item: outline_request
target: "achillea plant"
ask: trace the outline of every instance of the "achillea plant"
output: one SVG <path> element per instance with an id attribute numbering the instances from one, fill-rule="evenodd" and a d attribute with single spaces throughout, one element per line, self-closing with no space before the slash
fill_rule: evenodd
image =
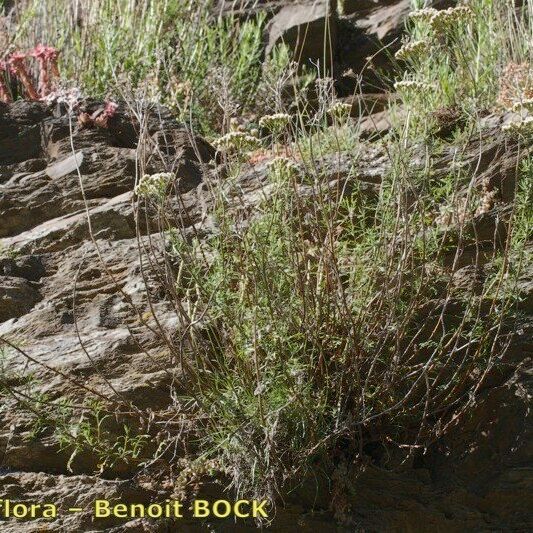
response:
<path id="1" fill-rule="evenodd" d="M 526 112 L 531 113 L 533 113 L 533 98 L 529 98 L 522 101 L 515 103 L 513 107 L 513 111 L 516 113 Z"/>
<path id="2" fill-rule="evenodd" d="M 424 92 L 429 91 L 435 87 L 430 84 L 424 82 L 413 80 L 403 80 L 395 83 L 394 88 L 399 92 L 403 91 L 404 92 L 413 92 L 420 93 Z"/>
<path id="3" fill-rule="evenodd" d="M 281 181 L 284 182 L 289 181 L 293 178 L 297 177 L 300 172 L 299 166 L 293 161 L 287 157 L 279 156 L 270 161 L 267 165 L 271 176 L 277 181 Z"/>
<path id="4" fill-rule="evenodd" d="M 430 45 L 426 40 L 418 40 L 405 44 L 396 52 L 395 57 L 399 60 L 405 61 L 412 58 L 424 53 L 429 49 Z"/>
<path id="5" fill-rule="evenodd" d="M 241 151 L 248 152 L 260 148 L 260 141 L 257 137 L 238 131 L 232 131 L 221 137 L 215 141 L 215 145 L 219 150 L 230 151 Z"/>
<path id="6" fill-rule="evenodd" d="M 519 134 L 524 136 L 528 136 L 533 134 L 533 116 L 528 116 L 518 120 L 507 123 L 502 128 L 503 131 L 513 134 Z"/>
<path id="7" fill-rule="evenodd" d="M 434 8 L 424 8 L 422 9 L 418 9 L 411 12 L 409 16 L 411 20 L 425 23 L 429 23 L 432 18 L 438 13 L 438 10 Z"/>
<path id="8" fill-rule="evenodd" d="M 443 34 L 460 24 L 467 23 L 473 20 L 474 14 L 470 8 L 465 6 L 459 6 L 454 8 L 450 8 L 438 11 L 431 16 L 429 21 L 430 26 L 436 34 Z"/>
<path id="9" fill-rule="evenodd" d="M 353 105 L 341 102 L 336 102 L 328 108 L 327 112 L 333 119 L 342 124 L 346 122 L 350 116 L 352 106 Z"/>
<path id="10" fill-rule="evenodd" d="M 170 183 L 173 177 L 172 173 L 158 173 L 151 175 L 144 175 L 134 189 L 135 194 L 140 197 L 148 199 L 163 199 Z"/>
<path id="11" fill-rule="evenodd" d="M 408 28 L 409 42 L 400 49 L 395 58 L 405 62 L 406 71 L 396 86 L 404 110 L 411 113 L 410 123 L 414 134 L 423 134 L 429 128 L 435 132 L 433 114 L 440 109 L 457 107 L 463 116 L 475 117 L 480 109 L 493 109 L 495 105 L 511 110 L 515 104 L 533 98 L 533 73 L 530 54 L 533 16 L 533 0 L 525 0 L 519 8 L 515 3 L 489 0 L 466 0 L 456 7 L 442 10 L 432 8 L 416 9 L 410 14 Z M 419 8 L 427 4 L 421 0 L 412 0 L 413 7 Z M 430 54 L 424 48 L 424 41 L 430 48 Z"/>
<path id="12" fill-rule="evenodd" d="M 411 12 L 410 16 L 411 20 L 427 24 L 437 34 L 441 34 L 445 33 L 455 26 L 473 20 L 474 16 L 473 10 L 466 6 L 456 6 L 458 7 L 441 10 L 430 8 L 419 9 Z"/>
<path id="13" fill-rule="evenodd" d="M 287 127 L 290 122 L 291 118 L 289 114 L 283 113 L 275 113 L 277 114 L 263 116 L 259 121 L 259 126 L 264 129 L 265 129 L 274 134 L 279 134 Z"/>

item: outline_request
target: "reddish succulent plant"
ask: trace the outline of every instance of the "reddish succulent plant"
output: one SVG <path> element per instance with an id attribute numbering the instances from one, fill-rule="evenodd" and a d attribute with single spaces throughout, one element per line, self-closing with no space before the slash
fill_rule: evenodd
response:
<path id="1" fill-rule="evenodd" d="M 44 49 L 45 49 L 46 57 L 49 62 L 51 72 L 54 77 L 59 78 L 60 76 L 58 65 L 57 61 L 58 61 L 59 52 L 55 47 L 45 46 Z"/>
<path id="2" fill-rule="evenodd" d="M 108 128 L 108 121 L 115 116 L 116 112 L 118 108 L 118 104 L 114 102 L 108 101 L 105 105 L 104 110 L 95 117 L 94 121 L 97 126 L 103 128 Z"/>
<path id="3" fill-rule="evenodd" d="M 104 112 L 108 118 L 112 118 L 115 115 L 118 108 L 118 104 L 114 102 L 110 101 L 107 101 L 105 105 Z"/>
<path id="4" fill-rule="evenodd" d="M 5 101 L 11 101 L 11 96 L 8 91 L 4 81 L 1 77 L 3 71 L 9 70 L 11 75 L 18 78 L 22 84 L 26 92 L 26 96 L 31 100 L 45 99 L 52 91 L 52 78 L 59 78 L 59 72 L 57 61 L 59 54 L 58 50 L 52 47 L 39 44 L 28 53 L 18 51 L 14 52 L 8 57 L 7 61 L 0 63 L 0 100 Z M 38 86 L 36 90 L 33 79 L 27 68 L 26 61 L 27 57 L 32 57 L 38 60 L 39 66 Z"/>
<path id="5" fill-rule="evenodd" d="M 118 108 L 118 104 L 114 102 L 108 101 L 105 104 L 104 108 L 99 108 L 91 114 L 85 111 L 81 112 L 78 116 L 78 124 L 81 129 L 96 127 L 107 129 L 109 120 L 115 116 Z"/>
<path id="6" fill-rule="evenodd" d="M 94 122 L 89 113 L 85 112 L 81 112 L 78 116 L 78 124 L 81 130 L 82 129 L 89 128 L 93 126 Z"/>
<path id="7" fill-rule="evenodd" d="M 39 80 L 39 93 L 41 97 L 44 97 L 50 93 L 52 89 L 49 71 L 50 70 L 52 77 L 59 78 L 59 72 L 57 62 L 59 52 L 55 48 L 39 44 L 30 53 L 30 55 L 38 60 L 40 69 Z"/>
<path id="8" fill-rule="evenodd" d="M 8 62 L 12 69 L 15 74 L 19 77 L 21 82 L 25 89 L 30 100 L 39 100 L 39 95 L 37 91 L 34 86 L 25 64 L 25 60 L 27 56 L 27 54 L 20 52 L 15 52 L 9 56 Z"/>
<path id="9" fill-rule="evenodd" d="M 31 56 L 36 58 L 39 63 L 39 76 L 38 91 L 40 96 L 43 97 L 50 93 L 50 81 L 48 73 L 48 60 L 46 51 L 46 47 L 41 44 L 35 47 L 30 53 Z"/>

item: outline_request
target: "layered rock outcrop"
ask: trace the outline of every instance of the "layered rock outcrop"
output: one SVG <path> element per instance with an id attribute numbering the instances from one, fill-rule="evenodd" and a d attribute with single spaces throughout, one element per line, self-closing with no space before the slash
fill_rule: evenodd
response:
<path id="1" fill-rule="evenodd" d="M 132 194 L 140 160 L 146 161 L 150 172 L 179 168 L 182 224 L 195 225 L 202 235 L 211 232 L 209 196 L 205 194 L 214 152 L 208 143 L 192 136 L 161 109 L 150 110 L 144 129 L 124 104 L 110 129 L 83 129 L 61 108 L 48 108 L 44 104 L 19 102 L 0 108 L 0 246 L 0 335 L 13 344 L 3 349 L 2 382 L 16 389 L 31 381 L 38 392 L 53 400 L 66 396 L 83 399 L 83 387 L 115 394 L 142 409 L 163 409 L 168 405 L 174 364 L 159 337 L 149 327 L 153 319 L 146 295 L 167 332 L 176 327 L 176 313 L 147 277 L 138 253 L 144 230 L 136 226 Z M 350 512 L 345 531 L 462 531 L 527 530 L 532 485 L 530 408 L 533 337 L 531 270 L 525 271 L 520 282 L 523 316 L 501 366 L 497 368 L 468 418 L 463 418 L 427 452 L 396 473 L 380 468 L 379 450 L 368 450 L 369 466 L 355 481 L 354 494 L 346 494 Z M 95 457 L 82 453 L 74 457 L 44 433 L 35 438 L 27 414 L 19 410 L 10 395 L 3 395 L 0 410 L 0 490 L 4 497 L 26 501 L 53 500 L 63 507 L 86 506 L 97 497 L 118 498 L 132 502 L 151 501 L 167 497 L 161 489 L 148 489 L 132 471 L 108 470 L 100 480 Z M 329 514 L 329 488 L 314 480 L 288 497 L 278 513 L 273 530 L 287 531 L 336 530 Z M 472 146 L 472 169 L 481 179 L 491 178 L 503 202 L 511 201 L 513 148 L 499 142 L 500 123 L 487 121 L 482 164 L 476 142 Z M 340 181 L 359 180 L 359 189 L 375 195 L 388 161 L 378 144 L 363 148 L 354 174 L 350 154 L 335 155 L 321 164 L 333 188 Z M 167 522 L 110 520 L 95 522 L 89 510 L 76 515 L 63 514 L 54 525 L 56 531 L 171 531 L 178 525 Z M 264 194 L 265 166 L 261 162 L 240 177 L 240 187 L 251 207 Z M 3 523 L 3 531 L 40 531 L 47 523 Z M 464 257 L 463 282 L 470 283 L 480 267 L 472 255 Z M 253 524 L 219 523 L 222 530 L 253 530 Z M 153 150 L 141 158 L 136 143 L 142 136 L 144 149 Z M 187 523 L 192 532 L 205 526 Z M 87 102 L 88 109 L 99 107 L 99 102 Z M 355 476 L 347 466 L 344 477 Z"/>

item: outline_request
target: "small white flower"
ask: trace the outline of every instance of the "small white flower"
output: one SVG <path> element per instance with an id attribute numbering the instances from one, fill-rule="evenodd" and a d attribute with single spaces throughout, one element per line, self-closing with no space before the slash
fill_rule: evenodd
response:
<path id="1" fill-rule="evenodd" d="M 533 113 L 533 98 L 528 98 L 530 99 L 525 99 L 514 104 L 512 110 L 516 113 L 524 111 L 531 112 Z"/>
<path id="2" fill-rule="evenodd" d="M 328 114 L 340 122 L 346 121 L 350 116 L 352 105 L 347 103 L 339 102 L 335 102 L 327 111 Z"/>
<path id="3" fill-rule="evenodd" d="M 135 194 L 140 197 L 147 198 L 153 197 L 158 198 L 163 198 L 165 194 L 169 184 L 173 178 L 172 173 L 157 173 L 152 175 L 144 175 L 134 189 Z"/>
<path id="4" fill-rule="evenodd" d="M 276 114 L 263 116 L 259 121 L 259 126 L 273 133 L 280 133 L 290 122 L 291 118 L 289 114 L 283 113 L 278 113 Z"/>
<path id="5" fill-rule="evenodd" d="M 475 16 L 473 11 L 468 6 L 458 6 L 458 7 L 441 10 L 432 15 L 429 21 L 431 28 L 437 33 L 444 33 L 458 24 L 470 22 Z"/>
<path id="6" fill-rule="evenodd" d="M 410 13 L 410 18 L 417 22 L 428 23 L 433 31 L 436 33 L 443 33 L 460 23 L 465 23 L 469 22 L 475 18 L 475 15 L 471 8 L 464 6 L 456 6 L 458 7 L 441 10 L 437 10 L 433 8 L 427 8 L 416 10 Z"/>
<path id="7" fill-rule="evenodd" d="M 410 18 L 417 21 L 429 22 L 434 15 L 439 11 L 434 8 L 423 8 L 425 9 L 420 9 L 412 11 L 409 15 Z"/>
<path id="8" fill-rule="evenodd" d="M 434 89 L 434 86 L 430 84 L 424 82 L 420 82 L 415 80 L 404 80 L 396 82 L 394 86 L 397 91 L 410 92 L 426 92 Z"/>
<path id="9" fill-rule="evenodd" d="M 271 161 L 267 165 L 268 169 L 278 178 L 290 178 L 295 176 L 299 174 L 300 170 L 297 164 L 292 161 L 286 157 L 277 157 Z"/>
<path id="10" fill-rule="evenodd" d="M 44 97 L 43 99 L 46 103 L 50 105 L 55 103 L 64 104 L 71 110 L 75 108 L 79 104 L 83 97 L 80 89 L 76 88 L 60 88 L 53 91 Z"/>
<path id="11" fill-rule="evenodd" d="M 395 56 L 398 60 L 402 60 L 403 61 L 408 59 L 422 54 L 429 49 L 429 43 L 424 40 L 419 40 L 404 44 L 396 53 Z"/>
<path id="12" fill-rule="evenodd" d="M 502 131 L 510 133 L 515 133 L 525 135 L 533 134 L 533 119 L 532 115 L 517 121 L 510 122 L 502 126 Z"/>
<path id="13" fill-rule="evenodd" d="M 240 131 L 232 131 L 221 137 L 215 141 L 215 145 L 219 150 L 236 151 L 252 151 L 261 147 L 260 140 L 256 137 Z"/>

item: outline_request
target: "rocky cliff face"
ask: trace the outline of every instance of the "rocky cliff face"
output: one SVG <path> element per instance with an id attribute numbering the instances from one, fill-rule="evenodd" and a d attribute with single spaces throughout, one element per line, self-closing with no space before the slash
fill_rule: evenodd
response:
<path id="1" fill-rule="evenodd" d="M 210 191 L 215 148 L 183 127 L 163 108 L 135 109 L 121 102 L 117 114 L 105 128 L 81 124 L 63 105 L 19 101 L 0 105 L 0 388 L 0 498 L 32 503 L 55 502 L 63 511 L 56 521 L 2 521 L 0 527 L 7 532 L 74 531 L 256 531 L 249 522 L 94 519 L 90 509 L 97 498 L 133 503 L 159 502 L 170 496 L 165 484 L 154 481 L 142 470 L 118 463 L 108 468 L 99 464 L 99 456 L 85 449 L 75 454 L 54 439 L 45 422 L 31 412 L 35 402 L 53 418 L 61 415 L 57 406 L 66 397 L 82 405 L 88 396 L 109 394 L 144 412 L 164 412 L 170 404 L 177 368 L 159 332 L 175 333 L 178 322 L 175 308 L 165 295 L 143 251 L 161 244 L 146 229 L 153 212 L 143 212 L 132 191 L 140 174 L 170 171 L 181 177 L 174 206 L 183 229 L 206 239 L 215 229 Z M 318 473 L 283 499 L 272 525 L 272 531 L 396 531 L 400 532 L 527 531 L 531 528 L 530 503 L 533 498 L 531 395 L 533 388 L 533 270 L 529 264 L 518 282 L 521 315 L 500 365 L 492 370 L 489 379 L 468 414 L 457 419 L 437 442 L 396 471 L 387 470 L 379 443 L 371 443 L 364 451 L 367 463 L 363 473 L 341 463 L 329 484 Z M 358 71 L 374 53 L 375 67 L 386 65 L 391 54 L 377 54 L 384 44 L 394 51 L 410 2 L 406 0 L 238 1 L 219 1 L 217 9 L 245 17 L 259 9 L 269 9 L 265 46 L 286 42 L 306 60 L 321 59 L 324 39 L 328 39 L 338 92 L 350 93 L 354 79 L 343 74 L 349 69 Z M 480 138 L 470 143 L 463 157 L 465 168 L 477 184 L 488 183 L 502 201 L 475 219 L 470 229 L 478 241 L 457 260 L 456 288 L 474 286 L 497 242 L 494 236 L 503 234 L 515 187 L 517 147 L 501 139 L 502 117 L 484 117 Z M 349 191 L 354 184 L 362 194 L 376 195 L 390 161 L 383 145 L 379 141 L 363 143 L 354 168 L 353 153 L 326 155 L 319 164 L 328 186 Z M 362 123 L 362 136 L 376 139 L 390 127 L 386 106 L 389 96 L 368 94 L 348 99 L 355 114 L 376 113 Z M 268 191 L 265 160 L 259 160 L 236 180 L 246 204 L 234 206 L 249 213 Z M 451 146 L 434 166 L 445 173 L 456 155 Z M 104 107 L 102 101 L 85 101 L 83 109 L 90 116 Z M 215 484 L 203 488 L 210 497 L 224 495 L 223 487 Z M 374 91 L 372 74 L 363 79 L 363 89 Z M 433 4 L 444 8 L 456 2 L 442 1 Z M 69 507 L 83 508 L 81 513 L 67 513 Z M 331 501 L 337 499 L 336 514 L 332 510 Z"/>
<path id="2" fill-rule="evenodd" d="M 176 320 L 171 304 L 158 294 L 139 262 L 139 249 L 145 237 L 137 237 L 132 191 L 135 180 L 138 136 L 143 135 L 154 154 L 146 158 L 152 171 L 179 167 L 184 178 L 181 210 L 186 226 L 195 223 L 201 232 L 210 233 L 209 203 L 203 191 L 210 172 L 205 163 L 213 157 L 213 149 L 201 139 L 194 139 L 165 113 L 152 109 L 143 132 L 124 106 L 108 129 L 82 129 L 61 107 L 51 108 L 39 103 L 18 102 L 0 107 L 0 242 L 3 252 L 0 261 L 0 335 L 11 343 L 2 358 L 2 383 L 22 392 L 28 383 L 51 401 L 69 395 L 82 401 L 85 389 L 107 391 L 111 389 L 140 409 L 164 409 L 168 402 L 172 361 L 145 319 L 132 312 L 132 302 L 146 319 L 152 305 L 164 326 L 171 330 Z M 449 531 L 527 530 L 531 488 L 531 425 L 530 414 L 532 333 L 533 329 L 531 271 L 525 273 L 521 285 L 525 316 L 501 367 L 497 369 L 467 420 L 463 419 L 426 454 L 398 473 L 380 469 L 379 453 L 369 453 L 369 466 L 357 481 L 353 495 L 347 493 L 352 523 L 366 531 Z M 8 393 L 3 395 L 0 410 L 1 496 L 26 501 L 55 501 L 64 507 L 86 507 L 99 496 L 134 502 L 156 500 L 164 496 L 129 472 L 107 471 L 107 481 L 91 474 L 97 469 L 96 459 L 84 453 L 72 458 L 44 433 L 35 438 L 29 418 Z M 329 489 L 314 482 L 288 500 L 275 521 L 275 531 L 293 531 L 297 522 L 300 530 L 336 530 L 328 518 Z M 379 146 L 368 145 L 360 158 L 357 177 L 349 178 L 349 154 L 324 163 L 331 182 L 357 178 L 371 195 L 388 163 Z M 94 521 L 89 511 L 60 518 L 53 530 L 173 531 L 171 523 L 114 520 Z M 487 147 L 482 166 L 476 169 L 481 178 L 489 173 L 503 192 L 509 178 L 509 153 L 498 141 L 499 123 L 487 123 Z M 241 176 L 240 183 L 252 206 L 264 184 L 264 165 L 260 162 L 252 172 Z M 4 524 L 3 531 L 43 531 L 43 523 Z M 464 268 L 465 284 L 475 272 Z M 88 108 L 98 108 L 98 102 L 88 102 Z M 233 524 L 221 527 L 236 530 Z M 342 475 L 350 477 L 349 467 Z"/>

